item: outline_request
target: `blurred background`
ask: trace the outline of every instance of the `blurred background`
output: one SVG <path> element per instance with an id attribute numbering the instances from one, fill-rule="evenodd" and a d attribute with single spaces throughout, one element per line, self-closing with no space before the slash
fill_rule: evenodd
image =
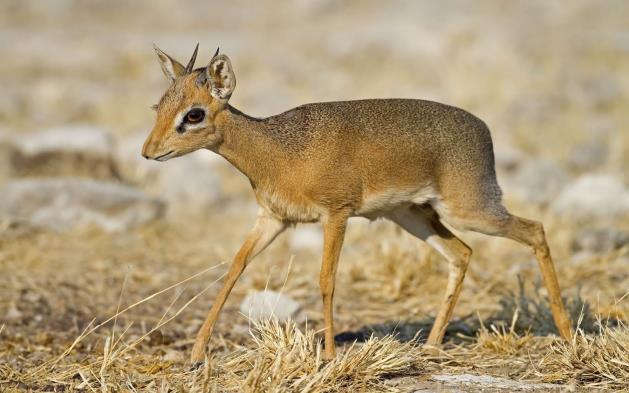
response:
<path id="1" fill-rule="evenodd" d="M 39 340 L 28 334 L 46 327 L 53 343 L 63 343 L 91 319 L 108 317 L 115 310 L 123 282 L 127 282 L 122 303 L 130 303 L 231 257 L 253 222 L 256 207 L 247 179 L 211 152 L 201 151 L 163 164 L 140 159 L 141 145 L 154 124 L 153 106 L 168 86 L 152 48 L 153 42 L 185 65 L 198 41 L 200 45 L 197 67 L 208 61 L 218 46 L 231 58 L 239 82 L 230 103 L 251 116 L 269 116 L 308 102 L 370 98 L 403 97 L 435 100 L 466 109 L 487 122 L 494 136 L 499 180 L 508 206 L 514 213 L 544 221 L 566 295 L 580 293 L 588 302 L 613 315 L 626 315 L 626 310 L 616 302 L 629 288 L 629 8 L 626 1 L 346 1 L 313 0 L 273 1 L 21 1 L 3 0 L 0 9 L 0 269 L 0 307 L 1 334 L 14 340 Z M 446 264 L 435 254 L 387 222 L 352 221 L 339 272 L 337 307 L 338 330 L 355 329 L 366 323 L 434 316 L 446 277 Z M 246 319 L 237 312 L 239 301 L 253 290 L 282 288 L 316 328 L 321 320 L 317 281 L 321 240 L 318 226 L 302 226 L 286 234 L 252 265 L 235 289 L 219 326 L 218 335 L 247 336 L 233 326 L 246 326 Z M 518 275 L 534 283 L 540 275 L 531 253 L 513 242 L 470 234 L 461 235 L 476 250 L 457 315 L 496 310 L 500 291 L 516 290 Z M 214 286 L 164 331 L 179 340 L 192 338 L 219 287 Z M 170 299 L 162 299 L 127 317 L 145 322 L 159 319 Z M 180 299 L 188 300 L 211 280 L 190 283 Z M 214 279 L 226 270 L 218 267 Z"/>

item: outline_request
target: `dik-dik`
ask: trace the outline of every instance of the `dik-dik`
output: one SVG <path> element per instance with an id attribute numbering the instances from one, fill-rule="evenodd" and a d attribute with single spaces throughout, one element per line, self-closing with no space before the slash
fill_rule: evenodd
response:
<path id="1" fill-rule="evenodd" d="M 325 358 L 334 358 L 333 300 L 337 267 L 348 219 L 354 216 L 389 219 L 411 234 L 432 246 L 448 261 L 449 271 L 445 295 L 426 343 L 440 345 L 458 297 L 472 250 L 445 226 L 509 238 L 532 248 L 540 266 L 557 329 L 565 340 L 572 336 L 571 325 L 563 305 L 556 275 L 542 224 L 510 214 L 501 201 L 501 190 L 496 179 L 492 141 L 488 128 L 481 120 L 462 109 L 430 101 L 409 99 L 375 99 L 307 104 L 267 118 L 253 118 L 227 103 L 237 84 L 230 58 L 217 52 L 205 67 L 194 69 L 198 45 L 186 67 L 155 47 L 163 71 L 170 81 L 170 86 L 156 106 L 157 120 L 143 147 L 142 155 L 149 160 L 165 161 L 204 148 L 221 155 L 249 179 L 260 207 L 254 227 L 235 256 L 223 286 L 198 334 L 191 356 L 192 363 L 203 362 L 206 347 L 220 312 L 231 290 L 249 262 L 262 251 L 285 229 L 297 223 L 322 222 L 324 240 L 322 265 L 319 278 L 325 327 Z"/>

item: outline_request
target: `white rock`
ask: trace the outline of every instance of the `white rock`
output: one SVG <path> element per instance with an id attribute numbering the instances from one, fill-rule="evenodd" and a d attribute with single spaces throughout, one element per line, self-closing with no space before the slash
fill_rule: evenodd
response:
<path id="1" fill-rule="evenodd" d="M 323 244 L 323 235 L 320 226 L 310 225 L 300 225 L 290 232 L 288 239 L 289 249 L 294 252 L 301 251 L 318 251 L 322 250 Z"/>
<path id="2" fill-rule="evenodd" d="M 511 173 L 499 174 L 498 179 L 501 186 L 506 196 L 514 196 L 519 199 L 526 202 L 540 204 L 547 204 L 553 200 L 560 191 L 568 179 L 567 175 L 559 166 L 552 162 L 547 160 L 529 158 L 518 165 Z"/>
<path id="3" fill-rule="evenodd" d="M 25 153 L 30 154 L 38 154 L 44 152 L 66 151 L 85 152 L 90 152 L 102 155 L 107 155 L 111 154 L 113 145 L 111 136 L 106 132 L 98 128 L 85 125 L 74 125 L 70 126 L 54 128 L 40 132 L 22 134 L 17 138 L 13 138 L 18 147 Z"/>
<path id="4" fill-rule="evenodd" d="M 561 385 L 542 383 L 531 383 L 516 381 L 504 378 L 496 377 L 485 375 L 459 374 L 454 374 L 450 375 L 446 374 L 438 374 L 430 376 L 432 380 L 458 386 L 463 385 L 476 388 L 480 390 L 487 389 L 508 389 L 508 391 L 523 391 L 545 389 L 554 389 L 561 388 Z"/>
<path id="5" fill-rule="evenodd" d="M 144 159 L 141 155 L 142 146 L 147 135 L 143 133 L 131 136 L 119 141 L 116 151 L 117 160 L 120 165 L 121 176 L 127 181 L 168 202 L 168 216 L 175 216 L 186 214 L 198 214 L 221 199 L 222 195 L 220 180 L 215 170 L 215 166 L 218 159 L 210 157 L 216 155 L 208 151 L 202 150 L 164 162 L 159 162 Z"/>
<path id="6" fill-rule="evenodd" d="M 137 133 L 117 140 L 116 139 L 115 154 L 116 159 L 120 166 L 121 175 L 125 180 L 138 185 L 142 185 L 154 183 L 159 175 L 159 170 L 162 166 L 162 163 L 151 160 L 147 160 L 141 156 L 142 147 L 148 133 Z"/>
<path id="7" fill-rule="evenodd" d="M 577 171 L 591 171 L 604 165 L 608 160 L 610 153 L 608 144 L 606 140 L 600 137 L 577 145 L 571 150 L 567 158 L 568 164 Z"/>
<path id="8" fill-rule="evenodd" d="M 25 221 L 36 226 L 62 231 L 84 226 L 95 225 L 107 231 L 122 231 L 145 223 L 163 216 L 164 204 L 139 190 L 116 183 L 74 178 L 52 178 L 50 179 L 24 179 L 11 181 L 0 186 L 0 219 Z"/>
<path id="9" fill-rule="evenodd" d="M 220 200 L 222 194 L 220 180 L 211 167 L 200 161 L 196 160 L 194 156 L 178 158 L 164 164 L 160 170 L 159 183 L 160 191 L 158 195 L 169 203 L 168 215 L 174 215 L 191 213 L 197 215 Z M 192 154 L 211 154 L 208 152 L 200 151 Z"/>
<path id="10" fill-rule="evenodd" d="M 527 157 L 523 152 L 509 144 L 504 143 L 500 144 L 496 143 L 494 147 L 495 164 L 497 168 L 506 171 L 512 171 L 516 169 Z"/>
<path id="11" fill-rule="evenodd" d="M 616 217 L 629 217 L 629 189 L 619 180 L 613 176 L 609 175 L 587 175 L 579 178 L 566 186 L 561 192 L 551 206 L 551 208 L 555 213 L 576 219 L 593 219 L 597 218 L 606 219 L 612 219 Z"/>
<path id="12" fill-rule="evenodd" d="M 101 129 L 89 126 L 69 126 L 50 129 L 42 132 L 12 134 L 5 132 L 0 136 L 0 148 L 5 157 L 11 156 L 3 160 L 2 178 L 17 177 L 60 176 L 77 176 L 101 179 L 113 179 L 118 177 L 113 157 L 113 145 L 110 135 Z"/>
<path id="13" fill-rule="evenodd" d="M 254 320 L 269 318 L 274 315 L 278 320 L 283 321 L 294 318 L 300 308 L 299 304 L 294 300 L 287 296 L 274 291 L 258 291 L 249 294 L 242 302 L 240 306 L 240 311 L 245 315 Z"/>

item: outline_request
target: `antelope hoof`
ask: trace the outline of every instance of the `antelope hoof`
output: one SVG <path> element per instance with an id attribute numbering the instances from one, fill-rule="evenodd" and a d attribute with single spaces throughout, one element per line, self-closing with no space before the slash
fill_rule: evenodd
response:
<path id="1" fill-rule="evenodd" d="M 422 348 L 422 352 L 423 352 L 427 355 L 431 356 L 436 357 L 440 356 L 443 352 L 440 347 L 439 345 L 434 345 L 426 343 Z"/>
<path id="2" fill-rule="evenodd" d="M 190 367 L 190 371 L 196 371 L 201 369 L 205 366 L 205 362 L 204 361 L 200 361 L 198 362 L 192 361 L 192 363 Z"/>
<path id="3" fill-rule="evenodd" d="M 191 363 L 194 367 L 195 366 L 199 364 L 203 364 L 205 361 L 205 345 L 200 345 L 196 342 L 192 350 L 191 357 Z"/>

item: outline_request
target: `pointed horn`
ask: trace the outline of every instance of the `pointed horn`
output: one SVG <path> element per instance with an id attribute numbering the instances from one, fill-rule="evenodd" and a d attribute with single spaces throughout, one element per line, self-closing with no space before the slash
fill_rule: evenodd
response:
<path id="1" fill-rule="evenodd" d="M 197 44 L 191 58 L 188 63 L 185 69 L 185 73 L 187 74 L 190 74 L 193 70 L 197 55 L 199 45 L 197 42 Z"/>
<path id="2" fill-rule="evenodd" d="M 220 47 L 217 47 L 217 49 L 215 53 L 212 58 L 216 57 L 219 53 L 219 51 Z"/>

